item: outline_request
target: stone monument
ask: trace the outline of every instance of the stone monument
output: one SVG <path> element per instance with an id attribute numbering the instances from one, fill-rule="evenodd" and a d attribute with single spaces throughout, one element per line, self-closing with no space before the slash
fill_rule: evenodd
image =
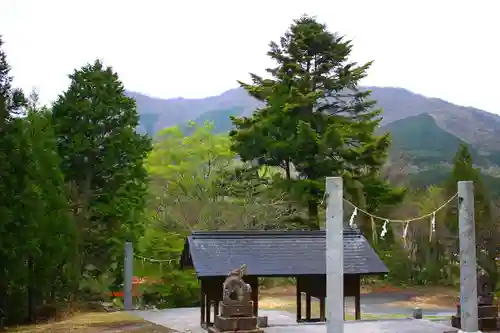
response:
<path id="1" fill-rule="evenodd" d="M 250 333 L 263 333 L 264 331 L 258 328 L 258 321 L 257 317 L 253 315 L 253 302 L 251 298 L 252 291 L 250 285 L 244 282 L 243 277 L 246 273 L 246 265 L 243 265 L 239 268 L 231 271 L 223 284 L 223 296 L 220 308 L 220 315 L 215 316 L 214 325 L 207 330 L 211 333 L 229 332 Z"/>
<path id="2" fill-rule="evenodd" d="M 500 329 L 500 321 L 498 315 L 498 306 L 493 304 L 494 297 L 493 296 L 493 286 L 486 272 L 481 268 L 478 273 L 477 282 L 478 304 L 478 326 L 479 330 L 484 332 L 491 331 L 496 331 Z M 452 318 L 451 322 L 453 327 L 461 329 L 460 301 L 457 305 L 457 313 Z"/>

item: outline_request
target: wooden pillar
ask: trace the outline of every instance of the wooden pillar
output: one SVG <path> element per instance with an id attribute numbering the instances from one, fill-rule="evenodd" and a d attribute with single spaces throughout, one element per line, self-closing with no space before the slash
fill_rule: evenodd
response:
<path id="1" fill-rule="evenodd" d="M 200 325 L 203 327 L 205 324 L 205 313 L 206 299 L 206 295 L 205 293 L 203 280 L 200 280 Z"/>
<path id="2" fill-rule="evenodd" d="M 206 303 L 205 310 L 206 310 L 205 315 L 206 321 L 206 325 L 207 329 L 210 325 L 211 327 L 211 302 L 210 295 L 207 291 L 206 299 Z"/>
<path id="3" fill-rule="evenodd" d="M 320 306 L 320 321 L 325 321 L 325 297 L 321 297 L 319 298 Z"/>
<path id="4" fill-rule="evenodd" d="M 356 287 L 355 292 L 355 320 L 360 320 L 361 318 L 360 296 L 361 283 L 360 275 L 357 275 L 355 278 Z"/>
<path id="5" fill-rule="evenodd" d="M 306 321 L 309 322 L 311 321 L 311 296 L 308 291 L 306 294 Z"/>
<path id="6" fill-rule="evenodd" d="M 259 288 L 258 277 L 252 277 L 250 284 L 251 284 L 252 291 L 253 311 L 253 315 L 256 317 L 258 317 L 259 300 Z"/>
<path id="7" fill-rule="evenodd" d="M 301 287 L 300 278 L 298 277 L 296 277 L 296 320 L 297 322 L 301 322 L 302 320 L 302 309 L 301 304 L 302 306 L 301 297 Z"/>
<path id="8" fill-rule="evenodd" d="M 355 320 L 360 320 L 361 318 L 360 300 L 360 294 L 358 291 L 358 293 L 355 297 Z"/>

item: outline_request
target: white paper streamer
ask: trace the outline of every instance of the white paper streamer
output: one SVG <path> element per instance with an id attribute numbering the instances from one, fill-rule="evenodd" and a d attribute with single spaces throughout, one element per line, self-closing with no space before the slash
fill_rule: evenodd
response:
<path id="1" fill-rule="evenodd" d="M 403 239 L 406 239 L 408 231 L 409 226 L 409 222 L 408 221 L 405 225 L 403 233 Z"/>
<path id="2" fill-rule="evenodd" d="M 358 211 L 357 207 L 356 206 L 352 214 L 351 215 L 349 222 L 349 227 L 356 227 L 354 220 L 357 215 Z"/>
<path id="3" fill-rule="evenodd" d="M 434 212 L 431 217 L 431 226 L 429 235 L 429 239 L 431 242 L 432 238 L 432 235 L 435 233 L 436 229 L 436 212 Z"/>
<path id="4" fill-rule="evenodd" d="M 380 236 L 383 240 L 384 238 L 387 233 L 387 225 L 389 224 L 389 220 L 387 219 L 386 219 L 382 227 L 382 230 Z"/>

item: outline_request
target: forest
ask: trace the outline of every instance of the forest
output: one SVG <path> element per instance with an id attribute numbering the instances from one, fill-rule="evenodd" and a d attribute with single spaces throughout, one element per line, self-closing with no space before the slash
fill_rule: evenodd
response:
<path id="1" fill-rule="evenodd" d="M 454 200 L 436 212 L 456 191 L 457 180 L 475 181 L 478 262 L 496 284 L 498 278 L 497 253 L 499 205 L 488 192 L 465 144 L 456 153 L 453 167 L 446 182 L 424 188 L 412 188 L 408 182 L 405 160 L 388 163 L 391 136 L 376 132 L 384 113 L 370 98 L 370 92 L 357 90 L 360 81 L 366 76 L 371 63 L 359 64 L 349 61 L 353 44 L 312 17 L 304 16 L 293 22 L 279 41 L 270 43 L 268 54 L 276 66 L 251 75 L 251 82 L 237 81 L 251 95 L 265 103 L 249 117 L 231 118 L 235 128 L 228 134 L 214 133 L 212 123 L 166 128 L 153 138 L 136 132 L 139 120 L 134 100 L 126 96 L 123 84 L 113 68 L 96 59 L 70 73 L 68 86 L 51 105 L 41 105 L 36 91 L 27 94 L 13 85 L 7 54 L 0 48 L 0 247 L 3 268 L 0 272 L 0 326 L 37 321 L 52 317 L 72 306 L 83 306 L 97 300 L 121 301 L 110 296 L 122 286 L 124 242 L 131 241 L 138 257 L 169 261 L 163 265 L 137 260 L 135 275 L 154 276 L 157 282 L 145 288 L 143 301 L 161 307 L 197 305 L 198 283 L 192 272 L 180 271 L 176 265 L 186 236 L 195 230 L 248 229 L 318 229 L 324 226 L 324 192 L 325 176 L 343 176 L 346 198 L 355 206 L 374 215 L 402 221 L 435 212 L 435 219 L 425 218 L 408 223 L 387 223 L 358 211 L 356 223 L 390 269 L 387 283 L 456 286 L 458 282 L 458 256 L 457 204 Z M 352 205 L 345 205 L 346 224 L 353 211 Z"/>

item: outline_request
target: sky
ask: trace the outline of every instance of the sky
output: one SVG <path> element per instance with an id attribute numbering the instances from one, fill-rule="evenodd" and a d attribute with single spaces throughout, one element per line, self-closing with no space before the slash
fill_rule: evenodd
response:
<path id="1" fill-rule="evenodd" d="M 157 0 L 1 0 L 0 29 L 15 85 L 28 91 L 37 89 L 44 104 L 52 101 L 69 86 L 68 73 L 98 58 L 116 70 L 127 89 L 162 98 L 200 98 L 216 95 L 237 86 L 236 80 L 247 80 L 250 72 L 262 74 L 271 63 L 266 54 L 270 40 L 277 41 L 295 19 L 304 14 L 314 15 L 332 31 L 346 36 L 354 44 L 351 60 L 362 63 L 373 59 L 374 63 L 362 85 L 402 87 L 429 97 L 438 97 L 460 105 L 471 106 L 500 114 L 500 95 L 497 90 L 500 74 L 500 56 L 498 15 L 500 3 L 494 0 L 405 0 L 301 0 L 255 0 L 251 1 L 219 0 L 185 0 L 179 1 Z"/>

